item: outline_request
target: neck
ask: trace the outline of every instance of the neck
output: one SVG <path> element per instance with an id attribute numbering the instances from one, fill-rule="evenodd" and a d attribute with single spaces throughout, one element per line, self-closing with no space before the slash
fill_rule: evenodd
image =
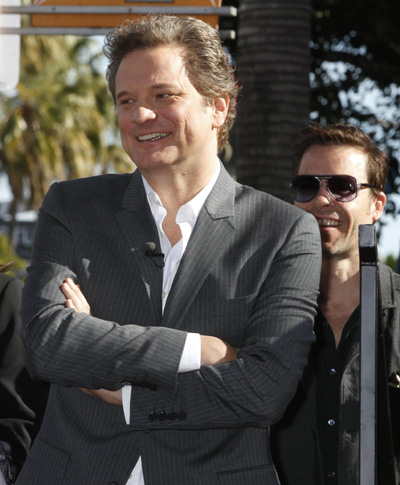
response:
<path id="1" fill-rule="evenodd" d="M 358 254 L 356 258 L 339 259 L 323 257 L 321 272 L 320 292 L 324 299 L 332 298 L 342 293 L 343 288 L 348 286 L 351 291 L 351 294 L 359 293 L 359 267 Z"/>
<path id="2" fill-rule="evenodd" d="M 333 258 L 323 258 L 321 275 L 320 290 L 320 296 L 318 302 L 321 311 L 329 323 L 335 336 L 336 346 L 339 343 L 343 328 L 360 301 L 359 265 L 357 256 L 357 261 L 349 259 L 336 260 Z"/>
<path id="3" fill-rule="evenodd" d="M 176 222 L 176 217 L 180 208 L 194 198 L 211 180 L 216 170 L 216 160 L 214 156 L 214 161 L 211 160 L 208 164 L 200 169 L 197 166 L 192 169 L 185 169 L 181 165 L 176 169 L 171 169 L 171 167 L 165 167 L 156 172 L 153 170 L 148 172 L 142 171 L 143 175 L 149 184 L 158 195 L 166 211 L 166 215 L 162 223 L 163 229 L 171 244 L 172 247 L 181 239 L 182 235 L 180 227 Z"/>
<path id="4" fill-rule="evenodd" d="M 151 187 L 155 190 L 167 212 L 171 216 L 175 217 L 180 207 L 194 198 L 208 183 L 214 175 L 216 167 L 215 158 L 215 159 L 206 165 L 200 166 L 185 167 L 181 166 L 177 167 L 164 167 L 160 170 L 142 171 L 142 173 Z"/>

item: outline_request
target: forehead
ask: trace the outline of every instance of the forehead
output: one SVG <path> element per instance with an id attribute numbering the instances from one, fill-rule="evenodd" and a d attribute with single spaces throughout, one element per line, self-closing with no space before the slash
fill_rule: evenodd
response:
<path id="1" fill-rule="evenodd" d="M 178 78 L 187 77 L 184 58 L 184 49 L 178 46 L 164 45 L 163 46 L 141 49 L 137 49 L 125 55 L 120 64 L 116 77 L 116 82 L 122 82 L 126 80 L 154 80 L 158 81 L 162 78 Z"/>
<path id="2" fill-rule="evenodd" d="M 325 175 L 334 174 L 350 175 L 361 181 L 361 179 L 365 179 L 367 175 L 367 156 L 362 150 L 348 146 L 327 146 L 313 145 L 307 149 L 301 160 L 298 173 L 303 174 Z"/>

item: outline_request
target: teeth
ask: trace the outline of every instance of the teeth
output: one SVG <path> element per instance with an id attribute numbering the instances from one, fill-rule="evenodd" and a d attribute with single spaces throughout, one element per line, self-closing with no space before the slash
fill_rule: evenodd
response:
<path id="1" fill-rule="evenodd" d="M 152 133 L 147 135 L 139 136 L 138 139 L 140 141 L 150 141 L 148 140 L 155 141 L 165 137 L 169 135 L 169 133 Z"/>
<path id="2" fill-rule="evenodd" d="M 330 227 L 337 227 L 342 225 L 342 222 L 336 220 L 330 219 L 318 219 L 319 226 Z"/>

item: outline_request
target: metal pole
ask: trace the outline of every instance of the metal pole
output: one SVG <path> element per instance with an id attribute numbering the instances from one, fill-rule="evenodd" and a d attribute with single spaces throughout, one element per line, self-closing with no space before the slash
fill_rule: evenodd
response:
<path id="1" fill-rule="evenodd" d="M 359 225 L 360 280 L 361 329 L 360 352 L 360 475 L 359 485 L 377 485 L 377 479 L 377 348 L 377 255 L 375 225 Z"/>
<path id="2" fill-rule="evenodd" d="M 183 6 L 176 7 L 172 6 L 0 6 L 0 10 L 1 14 L 55 14 L 85 14 L 89 15 L 98 14 L 106 15 L 113 14 L 139 14 L 160 13 L 192 15 L 208 15 L 237 16 L 237 9 L 231 6 L 217 7 L 195 6 L 197 7 Z"/>

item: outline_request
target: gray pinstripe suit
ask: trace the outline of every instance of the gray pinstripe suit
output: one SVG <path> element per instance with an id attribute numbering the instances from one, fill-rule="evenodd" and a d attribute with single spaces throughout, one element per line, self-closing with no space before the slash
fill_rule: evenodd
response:
<path id="1" fill-rule="evenodd" d="M 28 364 L 34 374 L 52 383 L 48 407 L 42 428 L 18 481 L 18 485 L 78 485 L 125 484 L 138 457 L 142 456 L 146 485 L 210 485 L 214 484 L 247 485 L 274 485 L 278 483 L 269 453 L 268 426 L 279 419 L 292 396 L 302 372 L 313 337 L 312 330 L 320 271 L 320 246 L 318 226 L 312 216 L 266 194 L 235 183 L 222 167 L 219 178 L 200 214 L 177 274 L 162 317 L 161 306 L 162 271 L 144 256 L 143 245 L 146 241 L 158 241 L 157 231 L 149 209 L 139 171 L 133 174 L 101 176 L 53 185 L 45 199 L 39 217 L 32 262 L 24 289 L 22 313 Z M 235 361 L 177 375 L 177 371 L 187 331 L 215 335 L 242 349 Z M 125 424 L 121 407 L 109 405 L 82 392 L 78 387 L 119 389 L 125 381 L 132 383 L 131 426 Z M 91 306 L 93 317 L 65 309 L 60 284 L 68 276 L 78 281 Z"/>

